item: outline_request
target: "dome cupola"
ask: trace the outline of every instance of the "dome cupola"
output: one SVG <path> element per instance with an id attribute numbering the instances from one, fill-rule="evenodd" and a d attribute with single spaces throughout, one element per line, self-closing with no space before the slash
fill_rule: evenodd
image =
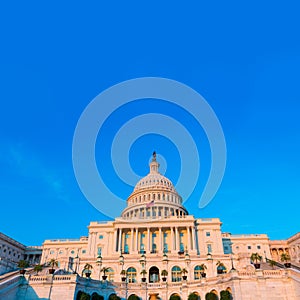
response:
<path id="1" fill-rule="evenodd" d="M 172 216 L 183 216 L 187 215 L 187 211 L 182 205 L 182 199 L 175 189 L 171 181 L 163 175 L 159 173 L 159 164 L 156 159 L 156 152 L 153 152 L 152 160 L 149 165 L 150 169 L 149 174 L 138 181 L 132 194 L 127 198 L 127 206 L 122 213 L 122 218 L 127 219 L 157 219 L 166 218 Z"/>

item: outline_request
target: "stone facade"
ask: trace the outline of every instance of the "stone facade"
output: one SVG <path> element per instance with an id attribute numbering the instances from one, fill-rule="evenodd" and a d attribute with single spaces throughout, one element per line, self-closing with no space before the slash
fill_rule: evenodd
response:
<path id="1" fill-rule="evenodd" d="M 280 261 L 280 257 L 282 253 L 286 253 L 290 255 L 292 263 L 293 263 L 300 266 L 300 233 L 297 233 L 291 237 L 286 240 L 278 240 L 270 241 L 269 245 L 272 257 L 272 259 L 276 261 Z"/>
<path id="2" fill-rule="evenodd" d="M 28 261 L 31 264 L 36 264 L 40 262 L 42 251 L 42 247 L 32 246 L 28 247 L 22 244 L 2 233 L 0 233 L 0 275 L 5 273 L 16 269 L 18 261 L 23 259 Z"/>

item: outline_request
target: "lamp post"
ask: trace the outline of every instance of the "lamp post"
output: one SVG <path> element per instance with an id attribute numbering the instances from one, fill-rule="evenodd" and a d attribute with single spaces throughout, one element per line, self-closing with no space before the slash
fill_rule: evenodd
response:
<path id="1" fill-rule="evenodd" d="M 184 259 L 186 264 L 186 268 L 189 269 L 190 262 L 191 262 L 190 255 L 189 256 L 188 251 L 186 247 L 185 254 L 185 258 Z M 189 271 L 191 270 L 187 270 Z"/>
<path id="2" fill-rule="evenodd" d="M 145 270 L 146 264 L 146 256 L 143 254 L 142 254 L 140 259 L 139 261 L 141 265 L 143 270 Z M 146 286 L 145 291 L 145 295 L 146 293 L 145 299 L 147 299 L 147 278 L 145 282 L 145 288 Z"/>
<path id="3" fill-rule="evenodd" d="M 266 262 L 267 262 L 267 258 L 266 251 L 264 249 L 265 261 Z"/>
<path id="4" fill-rule="evenodd" d="M 99 267 L 99 282 L 100 280 L 101 271 L 102 261 L 102 257 L 100 253 L 97 257 L 96 263 Z"/>
<path id="5" fill-rule="evenodd" d="M 125 299 L 127 299 L 128 295 L 128 281 L 127 272 L 125 272 Z M 119 261 L 120 266 L 121 264 L 122 270 L 121 274 L 123 274 L 124 262 L 124 256 L 122 255 L 122 251 L 120 252 Z M 122 278 L 121 279 L 123 282 Z"/>
<path id="6" fill-rule="evenodd" d="M 211 263 L 211 275 L 214 276 L 213 263 L 212 253 L 211 255 L 210 251 L 207 255 L 207 259 L 208 263 L 211 262 L 210 265 Z"/>
<path id="7" fill-rule="evenodd" d="M 163 264 L 164 265 L 166 266 L 166 270 L 168 273 L 168 254 L 167 256 L 166 252 L 164 248 L 164 252 L 162 260 Z M 166 279 L 166 299 L 168 299 L 168 283 Z"/>
<path id="8" fill-rule="evenodd" d="M 78 255 L 78 252 L 76 258 L 75 256 L 76 261 L 75 270 L 74 274 L 77 274 L 77 269 L 79 264 L 80 258 Z"/>
<path id="9" fill-rule="evenodd" d="M 233 252 L 230 256 L 231 261 L 231 265 L 232 267 L 230 271 L 231 272 L 233 272 L 237 270 L 234 268 L 233 257 Z"/>

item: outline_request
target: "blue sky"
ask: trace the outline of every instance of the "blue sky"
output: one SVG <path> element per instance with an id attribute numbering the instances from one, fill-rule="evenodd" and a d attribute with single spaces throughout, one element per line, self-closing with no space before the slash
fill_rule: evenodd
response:
<path id="1" fill-rule="evenodd" d="M 108 118 L 102 133 L 104 138 L 96 144 L 97 163 L 104 166 L 100 172 L 108 186 L 121 198 L 126 199 L 133 188 L 118 179 L 109 160 L 111 141 L 116 133 L 117 125 L 143 113 L 157 112 L 173 116 L 186 127 L 195 140 L 201 156 L 201 172 L 195 192 L 185 203 L 189 211 L 197 217 L 219 217 L 223 223 L 223 230 L 235 233 L 266 233 L 273 239 L 286 238 L 299 231 L 300 164 L 299 80 L 300 76 L 299 4 L 295 1 L 252 1 L 248 3 L 237 1 L 192 1 L 188 3 L 174 1 L 130 2 L 112 2 L 104 4 L 97 1 L 86 3 L 63 2 L 49 2 L 1 4 L 0 13 L 1 36 L 0 79 L 1 116 L 0 121 L 0 189 L 1 212 L 0 231 L 26 244 L 41 244 L 44 239 L 57 238 L 74 238 L 87 234 L 87 226 L 91 220 L 101 220 L 106 218 L 86 200 L 77 183 L 72 167 L 72 139 L 77 122 L 84 109 L 99 93 L 113 85 L 128 79 L 149 76 L 170 78 L 186 84 L 202 95 L 214 110 L 222 126 L 227 146 L 227 165 L 222 184 L 213 201 L 203 209 L 198 209 L 197 204 L 209 172 L 210 154 L 205 135 L 189 116 L 172 106 L 166 107 L 161 102 L 149 99 L 122 107 Z M 132 146 L 129 157 L 132 168 L 141 176 L 148 172 L 148 159 L 154 149 L 163 156 L 168 164 L 166 175 L 176 183 L 180 172 L 180 154 L 171 140 L 154 133 L 138 139 Z"/>

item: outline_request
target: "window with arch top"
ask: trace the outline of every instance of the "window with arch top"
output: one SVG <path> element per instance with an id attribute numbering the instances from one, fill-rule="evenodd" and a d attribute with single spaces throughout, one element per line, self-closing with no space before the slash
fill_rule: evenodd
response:
<path id="1" fill-rule="evenodd" d="M 136 270 L 134 267 L 131 267 L 127 269 L 127 274 L 128 282 L 130 283 L 132 283 L 136 282 L 137 271 Z"/>
<path id="2" fill-rule="evenodd" d="M 171 271 L 172 282 L 180 282 L 182 280 L 181 273 L 181 268 L 178 266 L 174 266 Z"/>

